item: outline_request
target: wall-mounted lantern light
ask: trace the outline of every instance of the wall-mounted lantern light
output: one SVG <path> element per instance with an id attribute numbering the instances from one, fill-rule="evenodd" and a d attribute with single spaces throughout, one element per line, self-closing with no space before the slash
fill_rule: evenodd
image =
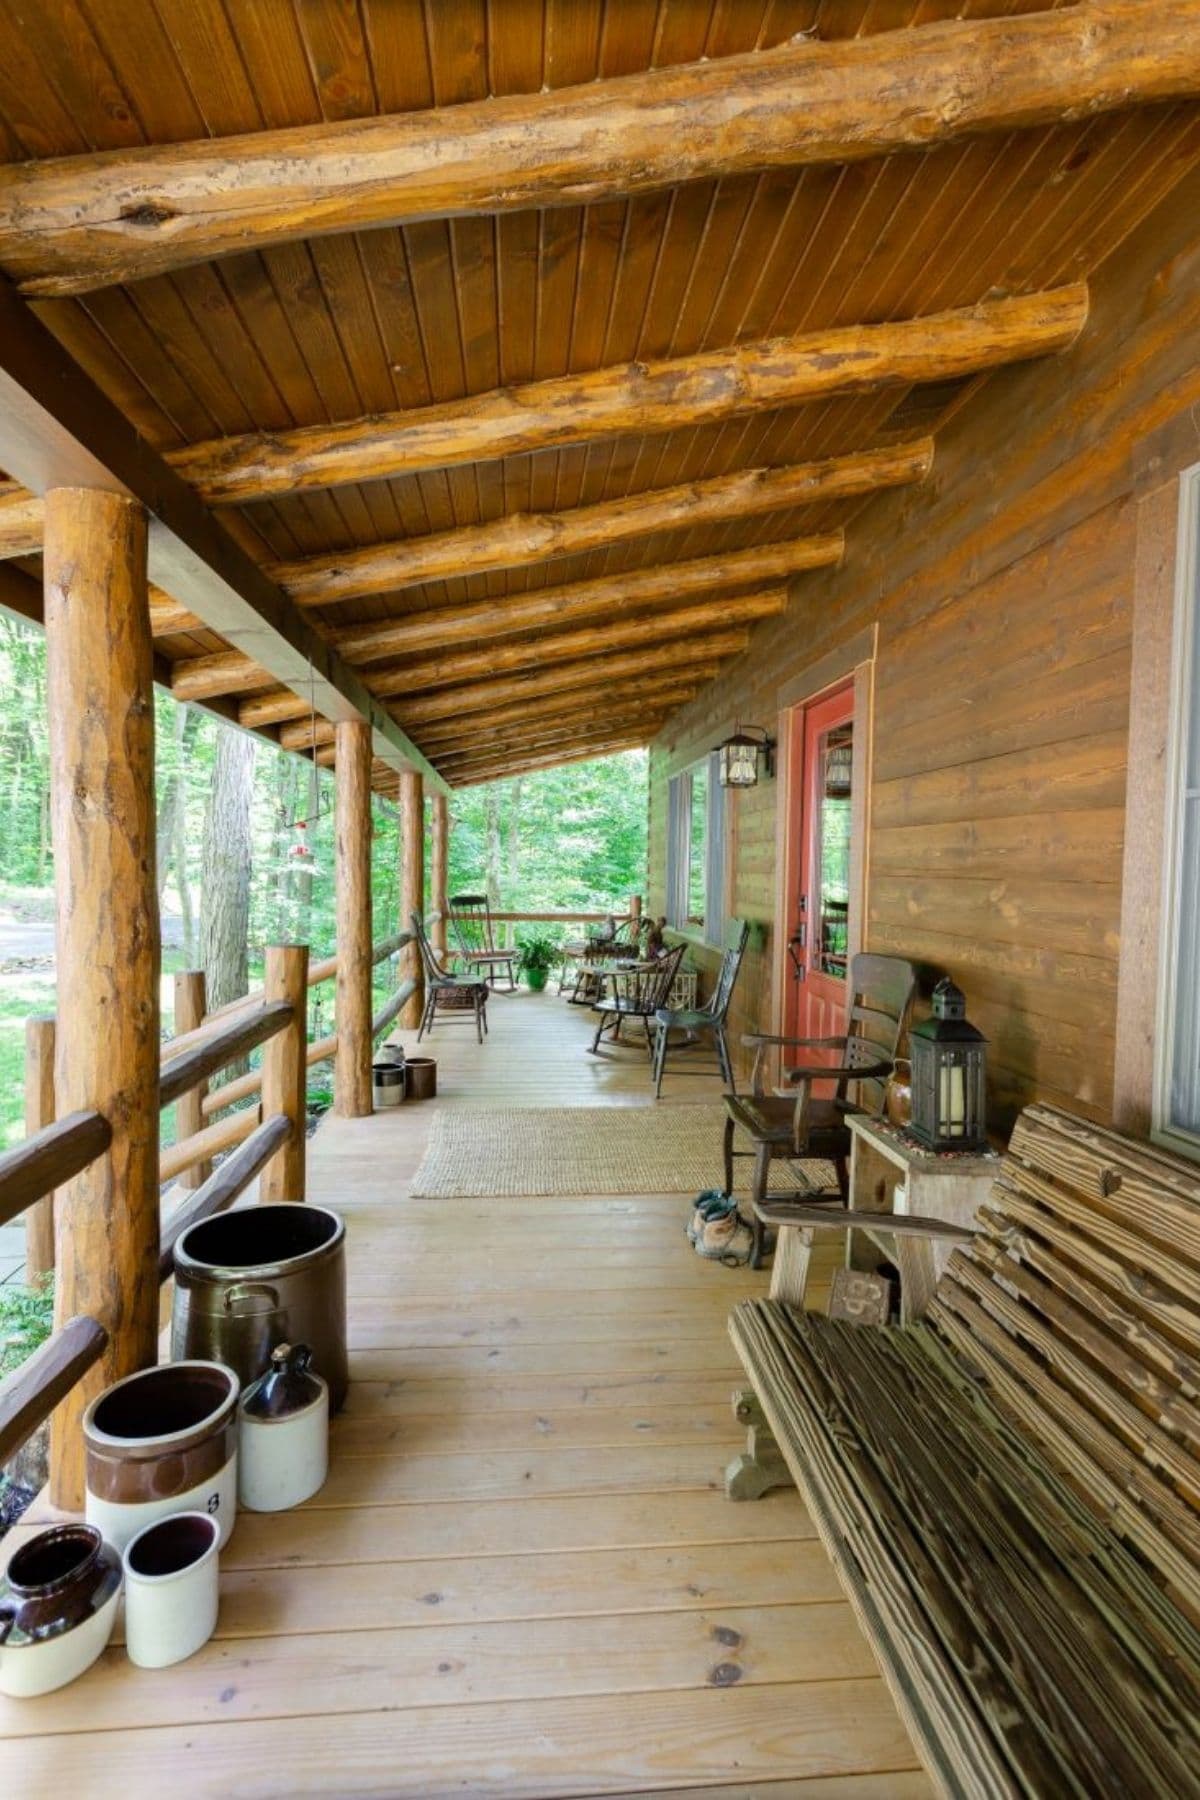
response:
<path id="1" fill-rule="evenodd" d="M 733 735 L 719 746 L 719 779 L 721 787 L 750 788 L 758 783 L 761 763 L 763 773 L 769 778 L 773 773 L 773 756 L 774 742 L 764 729 L 753 727 L 742 727 L 738 724 Z"/>

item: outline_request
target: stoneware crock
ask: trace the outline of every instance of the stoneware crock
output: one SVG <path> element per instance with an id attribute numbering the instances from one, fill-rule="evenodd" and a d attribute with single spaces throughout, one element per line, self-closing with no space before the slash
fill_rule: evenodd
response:
<path id="1" fill-rule="evenodd" d="M 277 1512 L 296 1506 L 320 1490 L 327 1475 L 329 1399 L 327 1384 L 310 1369 L 311 1352 L 308 1346 L 283 1344 L 273 1351 L 270 1371 L 243 1393 L 239 1406 L 239 1499 L 241 1506 L 256 1512 Z"/>
<path id="2" fill-rule="evenodd" d="M 82 1421 L 86 1447 L 86 1518 L 120 1551 L 147 1525 L 166 1515 L 187 1511 L 204 1511 L 217 1521 L 223 1546 L 235 1523 L 237 1491 L 236 1410 L 240 1384 L 233 1370 L 217 1362 L 191 1360 L 164 1364 L 133 1374 L 105 1390 L 88 1408 Z"/>
<path id="3" fill-rule="evenodd" d="M 143 1668 L 162 1668 L 181 1661 L 198 1651 L 211 1638 L 217 1619 L 219 1600 L 218 1567 L 219 1528 L 216 1520 L 205 1512 L 182 1512 L 148 1525 L 131 1540 L 124 1550 L 126 1648 L 131 1661 Z"/>
<path id="4" fill-rule="evenodd" d="M 230 1366 L 246 1386 L 268 1370 L 271 1351 L 280 1343 L 306 1343 L 312 1347 L 314 1368 L 329 1385 L 332 1412 L 343 1403 L 347 1386 L 345 1224 L 335 1211 L 311 1204 L 269 1203 L 231 1211 L 188 1227 L 176 1244 L 171 1343 L 172 1356 L 212 1358 Z"/>
<path id="5" fill-rule="evenodd" d="M 56 1690 L 86 1671 L 105 1649 L 113 1629 L 121 1587 L 121 1559 L 92 1525 L 66 1524 L 44 1530 L 14 1553 L 0 1587 L 0 1692 L 19 1699 Z"/>

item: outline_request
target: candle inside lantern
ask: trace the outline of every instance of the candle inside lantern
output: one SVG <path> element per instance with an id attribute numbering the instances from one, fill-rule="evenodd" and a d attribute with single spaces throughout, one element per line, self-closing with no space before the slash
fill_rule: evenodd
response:
<path id="1" fill-rule="evenodd" d="M 940 1071 L 939 1112 L 945 1136 L 963 1136 L 966 1115 L 964 1071 L 960 1064 L 944 1064 Z"/>

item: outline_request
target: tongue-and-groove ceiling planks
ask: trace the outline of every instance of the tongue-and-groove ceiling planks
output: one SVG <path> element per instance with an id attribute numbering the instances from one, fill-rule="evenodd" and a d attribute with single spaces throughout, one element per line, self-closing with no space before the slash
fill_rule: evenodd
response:
<path id="1" fill-rule="evenodd" d="M 628 200 L 412 224 L 274 246 L 68 299 L 32 301 L 39 316 L 146 437 L 164 453 L 215 438 L 333 423 L 630 362 L 687 356 L 754 339 L 914 317 L 1085 280 L 1200 156 L 1200 108 L 1183 101 L 969 139 L 929 151 L 697 182 Z M 782 44 L 800 31 L 840 39 L 950 19 L 976 21 L 1048 10 L 1027 0 L 590 0 L 443 0 L 423 7 L 376 0 L 233 8 L 208 0 L 45 0 L 36 8 L 0 11 L 0 153 L 7 162 L 203 138 L 525 93 Z M 613 437 L 225 507 L 220 516 L 255 559 L 274 565 L 470 527 L 516 512 L 555 512 L 748 469 L 850 455 L 932 433 L 986 375 L 910 388 L 890 386 L 673 430 Z M 508 596 L 804 536 L 870 530 L 870 493 L 673 527 L 574 554 L 346 598 L 322 617 L 338 628 Z M 172 663 L 223 650 L 222 639 L 202 627 L 159 638 Z"/>

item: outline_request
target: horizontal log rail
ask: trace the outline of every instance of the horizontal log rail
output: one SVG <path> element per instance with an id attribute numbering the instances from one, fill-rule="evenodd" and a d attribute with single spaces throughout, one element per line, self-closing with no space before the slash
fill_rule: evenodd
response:
<path id="1" fill-rule="evenodd" d="M 408 978 L 401 982 L 395 992 L 375 1014 L 372 1020 L 372 1040 L 378 1037 L 396 1017 L 407 1001 L 417 990 L 418 984 L 414 979 Z"/>
<path id="2" fill-rule="evenodd" d="M 164 1183 L 173 1180 L 186 1170 L 204 1162 L 242 1142 L 260 1121 L 260 1107 L 248 1107 L 189 1136 L 180 1142 L 163 1148 L 160 1153 L 159 1180 Z"/>
<path id="3" fill-rule="evenodd" d="M 48 1125 L 0 1156 L 0 1225 L 8 1223 L 40 1199 L 77 1174 L 108 1149 L 113 1137 L 109 1121 L 93 1111 L 77 1111 Z"/>
<path id="4" fill-rule="evenodd" d="M 288 1001 L 259 1002 L 247 1017 L 237 1017 L 222 1024 L 217 1031 L 204 1034 L 202 1039 L 171 1059 L 160 1075 L 160 1106 L 165 1107 L 202 1081 L 272 1037 L 291 1021 L 294 1011 Z"/>
<path id="5" fill-rule="evenodd" d="M 69 1320 L 0 1383 L 0 1466 L 5 1465 L 47 1418 L 85 1372 L 99 1359 L 108 1343 L 108 1333 L 96 1320 L 82 1314 Z"/>
<path id="6" fill-rule="evenodd" d="M 253 1069 L 204 1097 L 201 1106 L 202 1115 L 208 1117 L 260 1092 L 262 1085 L 262 1069 Z M 337 1035 L 335 1033 L 307 1045 L 306 1062 L 309 1069 L 337 1055 Z"/>
<path id="7" fill-rule="evenodd" d="M 183 1233 L 193 1225 L 228 1208 L 236 1201 L 279 1148 L 288 1141 L 292 1129 L 290 1121 L 283 1114 L 277 1114 L 257 1125 L 245 1135 L 245 1140 L 172 1215 L 162 1231 L 159 1265 L 160 1282 L 166 1281 L 173 1273 L 174 1247 Z M 257 1115 L 249 1112 L 238 1116 L 253 1120 Z"/>

